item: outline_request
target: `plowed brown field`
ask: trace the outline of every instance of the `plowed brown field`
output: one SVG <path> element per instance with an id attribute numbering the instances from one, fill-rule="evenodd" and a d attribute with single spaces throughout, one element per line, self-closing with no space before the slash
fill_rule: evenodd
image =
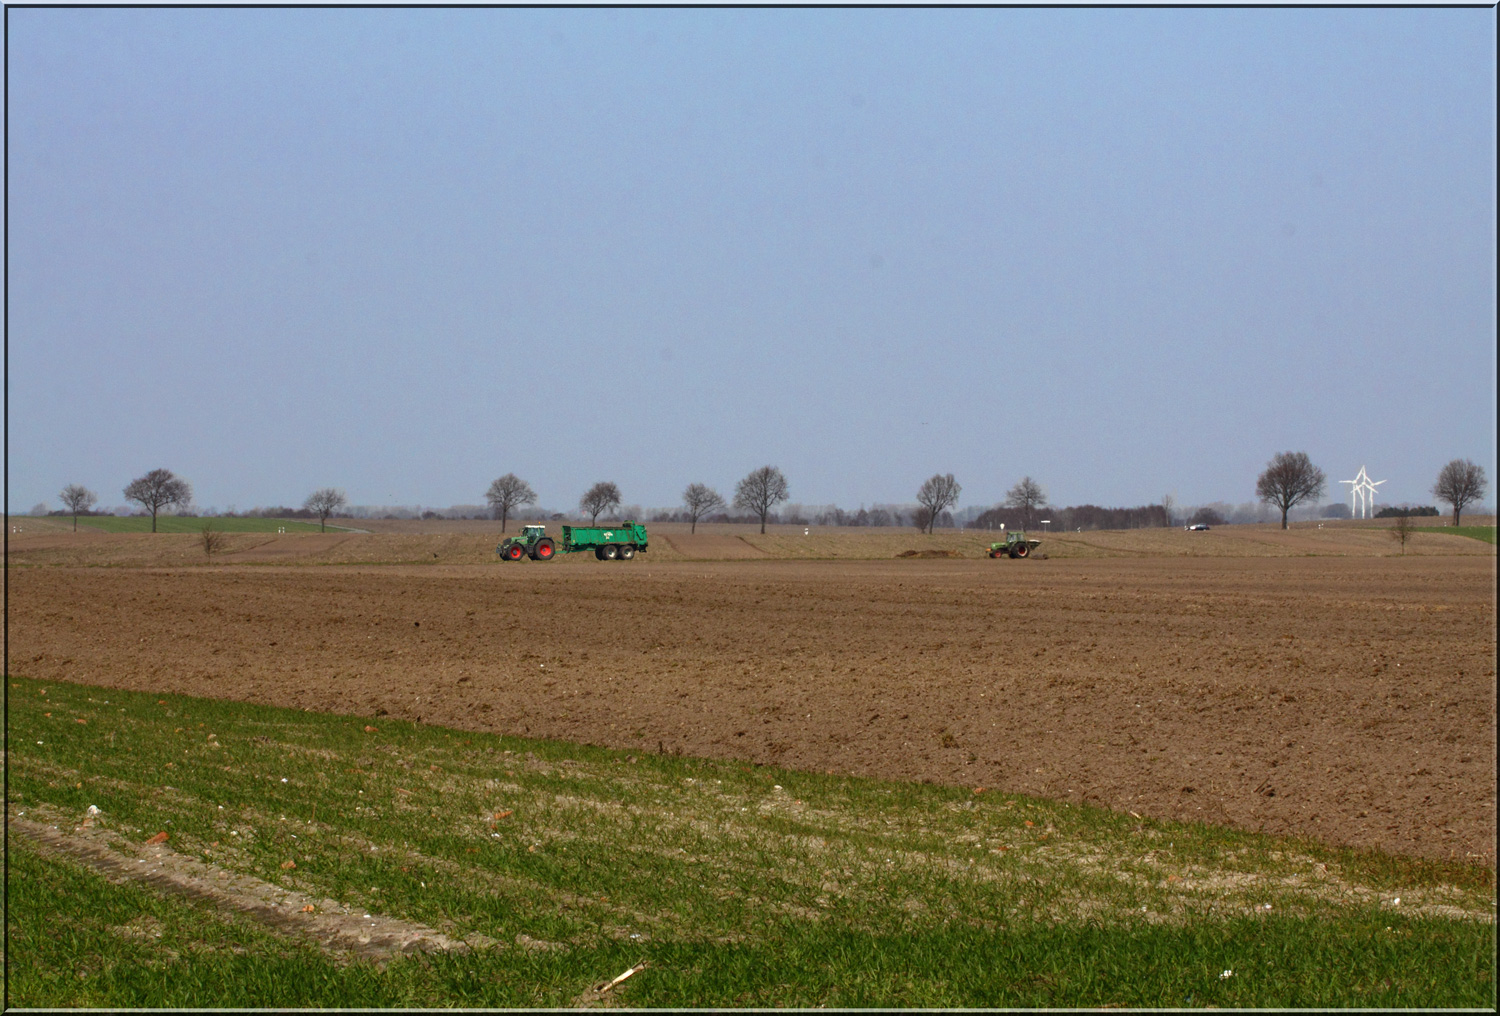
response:
<path id="1" fill-rule="evenodd" d="M 1013 562 L 973 560 L 691 562 L 650 556 L 628 563 L 337 566 L 17 567 L 9 571 L 9 669 L 26 676 L 411 719 L 460 727 L 904 779 L 979 786 L 1094 802 L 1144 815 L 1201 820 L 1435 857 L 1496 859 L 1495 556 L 1488 546 L 1478 556 L 1173 558 L 1106 558 Z"/>

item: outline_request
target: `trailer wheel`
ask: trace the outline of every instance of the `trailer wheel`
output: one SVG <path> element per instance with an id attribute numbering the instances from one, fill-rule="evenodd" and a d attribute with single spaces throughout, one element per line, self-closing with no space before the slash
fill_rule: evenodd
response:
<path id="1" fill-rule="evenodd" d="M 620 548 L 614 544 L 606 544 L 600 548 L 600 552 L 604 560 L 615 560 L 619 555 Z"/>
<path id="2" fill-rule="evenodd" d="M 627 544 L 619 547 L 619 555 L 621 559 L 628 560 L 633 558 L 635 554 L 636 549 L 632 544 Z"/>
<path id="3" fill-rule="evenodd" d="M 550 560 L 554 557 L 555 551 L 552 541 L 544 539 L 538 542 L 534 552 L 534 560 L 545 561 Z"/>
<path id="4" fill-rule="evenodd" d="M 521 560 L 525 552 L 521 545 L 512 543 L 505 553 L 505 557 L 510 560 L 515 561 Z"/>
<path id="5" fill-rule="evenodd" d="M 594 553 L 597 560 L 601 561 L 606 560 L 602 548 L 595 548 Z"/>

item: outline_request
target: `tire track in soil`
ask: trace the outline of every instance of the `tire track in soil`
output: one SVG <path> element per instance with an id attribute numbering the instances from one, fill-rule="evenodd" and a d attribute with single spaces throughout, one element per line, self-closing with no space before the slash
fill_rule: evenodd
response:
<path id="1" fill-rule="evenodd" d="M 63 830 L 68 823 L 44 823 L 9 815 L 9 828 L 26 836 L 44 850 L 69 857 L 117 883 L 137 882 L 170 894 L 240 913 L 278 932 L 314 939 L 323 950 L 339 957 L 380 961 L 419 952 L 463 952 L 496 944 L 481 935 L 457 941 L 431 928 L 378 914 L 360 915 L 334 900 L 316 898 L 243 874 L 236 874 L 158 844 L 134 845 L 133 857 L 113 848 L 123 839 L 98 828 L 75 827 L 71 833 Z"/>

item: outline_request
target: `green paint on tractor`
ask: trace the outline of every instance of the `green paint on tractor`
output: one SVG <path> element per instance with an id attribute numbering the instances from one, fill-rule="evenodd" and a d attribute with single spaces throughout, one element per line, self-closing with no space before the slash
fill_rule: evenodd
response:
<path id="1" fill-rule="evenodd" d="M 599 560 L 629 560 L 638 552 L 644 552 L 649 548 L 646 526 L 627 520 L 617 526 L 561 526 L 561 541 L 547 535 L 545 525 L 525 525 L 519 535 L 507 538 L 495 550 L 502 560 L 517 561 L 526 558 L 536 561 L 548 561 L 558 554 L 592 551 Z"/>

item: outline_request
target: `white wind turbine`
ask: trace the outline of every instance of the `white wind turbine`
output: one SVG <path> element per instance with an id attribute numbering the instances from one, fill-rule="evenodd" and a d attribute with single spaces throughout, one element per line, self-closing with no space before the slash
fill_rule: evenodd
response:
<path id="1" fill-rule="evenodd" d="M 1351 515 L 1356 518 L 1369 518 L 1373 509 L 1374 498 L 1377 486 L 1388 481 L 1374 481 L 1369 477 L 1365 466 L 1362 465 L 1355 479 L 1338 482 L 1351 485 Z"/>

